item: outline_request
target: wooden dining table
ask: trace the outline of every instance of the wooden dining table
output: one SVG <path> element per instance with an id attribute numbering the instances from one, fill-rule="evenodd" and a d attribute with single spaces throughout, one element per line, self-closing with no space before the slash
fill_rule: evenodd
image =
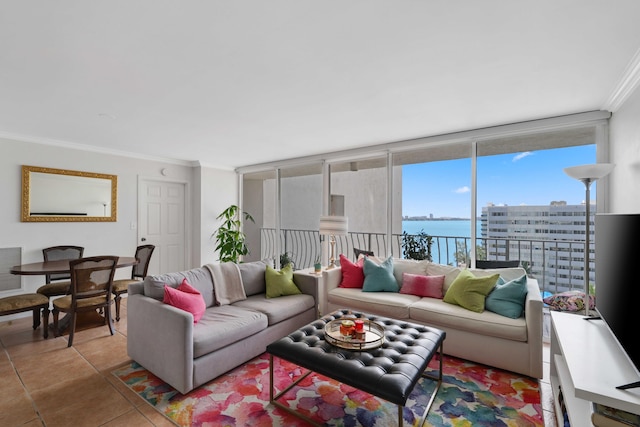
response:
<path id="1" fill-rule="evenodd" d="M 56 260 L 54 261 L 47 261 L 37 262 L 13 266 L 10 270 L 10 274 L 31 276 L 36 275 L 61 274 L 70 274 L 70 260 Z M 106 321 L 105 317 L 96 312 L 92 312 L 78 313 L 76 330 L 80 330 L 104 325 Z M 126 256 L 117 258 L 116 268 L 130 267 L 136 265 L 139 261 L 135 257 Z M 56 335 L 61 335 L 68 331 L 70 320 L 70 315 L 65 315 L 59 323 L 59 329 Z M 53 328 L 52 324 L 48 325 Z"/>
<path id="2" fill-rule="evenodd" d="M 53 261 L 47 261 L 37 262 L 13 266 L 10 270 L 10 274 L 21 275 L 38 275 L 59 274 L 70 273 L 69 262 L 72 260 L 57 260 Z M 118 257 L 116 268 L 129 267 L 138 264 L 138 260 L 134 257 Z"/>

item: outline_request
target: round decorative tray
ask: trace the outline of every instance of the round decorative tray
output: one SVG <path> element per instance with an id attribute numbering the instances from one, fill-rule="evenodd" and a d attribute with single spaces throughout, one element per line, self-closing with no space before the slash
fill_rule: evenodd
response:
<path id="1" fill-rule="evenodd" d="M 352 350 L 370 350 L 381 346 L 384 342 L 384 328 L 380 325 L 367 319 L 360 319 L 364 321 L 364 335 L 362 339 L 357 338 L 354 336 L 341 334 L 340 329 L 342 321 L 347 319 L 342 318 L 328 322 L 325 326 L 324 332 L 325 340 L 331 344 L 341 348 Z"/>

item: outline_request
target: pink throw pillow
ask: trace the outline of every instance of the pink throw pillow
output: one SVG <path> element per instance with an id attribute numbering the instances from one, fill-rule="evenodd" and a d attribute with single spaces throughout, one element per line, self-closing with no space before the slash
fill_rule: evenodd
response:
<path id="1" fill-rule="evenodd" d="M 430 276 L 419 275 L 407 273 L 403 273 L 402 286 L 399 293 L 404 294 L 409 294 L 424 297 L 428 297 L 440 299 L 443 299 L 443 288 L 445 276 L 444 275 Z"/>
<path id="2" fill-rule="evenodd" d="M 345 288 L 362 288 L 364 281 L 364 273 L 363 269 L 364 265 L 364 258 L 360 258 L 356 263 L 351 262 L 349 259 L 342 254 L 339 255 L 342 275 L 342 280 L 338 287 Z"/>
<path id="3" fill-rule="evenodd" d="M 187 280 L 185 278 L 178 288 L 173 288 L 167 285 L 164 286 L 164 297 L 163 302 L 175 307 L 191 313 L 194 319 L 194 323 L 197 323 L 202 317 L 206 309 L 206 305 L 203 297 L 199 291 L 188 284 Z"/>

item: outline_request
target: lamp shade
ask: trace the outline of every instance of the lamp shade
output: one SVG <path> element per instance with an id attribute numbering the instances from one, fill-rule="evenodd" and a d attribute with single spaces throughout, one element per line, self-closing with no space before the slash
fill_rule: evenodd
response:
<path id="1" fill-rule="evenodd" d="M 586 180 L 593 181 L 602 178 L 607 175 L 612 171 L 615 166 L 614 164 L 604 163 L 598 163 L 596 164 L 591 164 L 564 168 L 564 172 L 569 176 L 575 179 L 580 180 Z"/>
<path id="2" fill-rule="evenodd" d="M 319 233 L 322 235 L 346 235 L 348 230 L 348 218 L 343 216 L 320 216 Z"/>

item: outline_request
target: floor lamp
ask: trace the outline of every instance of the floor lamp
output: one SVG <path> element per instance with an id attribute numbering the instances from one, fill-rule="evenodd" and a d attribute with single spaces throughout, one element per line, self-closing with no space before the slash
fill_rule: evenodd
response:
<path id="1" fill-rule="evenodd" d="M 326 269 L 328 270 L 336 267 L 335 260 L 335 235 L 347 235 L 348 227 L 348 218 L 343 216 L 320 216 L 319 235 L 327 235 L 331 237 L 329 242 L 331 246 L 329 264 Z"/>
<path id="2" fill-rule="evenodd" d="M 584 270 L 584 286 L 585 292 L 583 301 L 585 310 L 585 315 L 589 316 L 590 297 L 589 296 L 590 250 L 590 189 L 591 183 L 609 174 L 613 169 L 615 164 L 598 163 L 600 164 L 594 164 L 570 167 L 564 169 L 564 172 L 571 177 L 584 183 L 586 190 L 585 200 L 586 210 L 586 227 L 584 261 L 585 265 Z"/>

